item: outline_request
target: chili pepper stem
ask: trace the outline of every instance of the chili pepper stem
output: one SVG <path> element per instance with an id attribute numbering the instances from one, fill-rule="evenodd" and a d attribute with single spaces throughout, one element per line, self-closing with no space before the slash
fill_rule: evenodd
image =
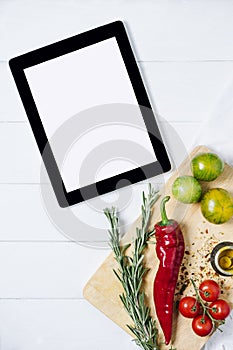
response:
<path id="1" fill-rule="evenodd" d="M 161 202 L 160 207 L 162 222 L 161 220 L 162 225 L 166 226 L 167 225 L 169 224 L 169 220 L 168 219 L 165 207 L 166 201 L 167 203 L 170 199 L 170 196 L 166 196 L 166 198 L 165 196 Z"/>

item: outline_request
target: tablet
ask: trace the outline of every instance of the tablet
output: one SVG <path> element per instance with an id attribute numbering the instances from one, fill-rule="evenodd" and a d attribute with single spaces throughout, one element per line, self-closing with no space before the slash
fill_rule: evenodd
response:
<path id="1" fill-rule="evenodd" d="M 116 21 L 41 48 L 11 59 L 9 63 L 11 70 L 28 118 L 58 202 L 61 207 L 66 207 L 120 188 L 155 176 L 170 170 L 171 166 L 167 152 L 159 131 L 158 126 L 131 47 L 123 22 Z"/>

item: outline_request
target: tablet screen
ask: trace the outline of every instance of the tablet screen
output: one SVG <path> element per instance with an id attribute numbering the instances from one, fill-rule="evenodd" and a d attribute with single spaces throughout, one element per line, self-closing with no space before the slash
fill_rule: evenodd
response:
<path id="1" fill-rule="evenodd" d="M 158 175 L 171 169 L 171 165 L 162 139 L 126 32 L 124 25 L 121 21 L 116 21 L 46 46 L 11 59 L 9 64 L 47 171 L 60 206 L 66 207 L 114 190 Z"/>
<path id="2" fill-rule="evenodd" d="M 122 104 L 139 105 L 116 39 L 113 37 L 97 43 L 25 69 L 23 69 L 48 139 L 49 141 L 56 131 L 69 119 L 75 115 L 80 126 L 84 123 L 82 111 L 102 105 Z M 93 183 L 93 176 L 79 176 L 83 163 L 87 159 L 89 154 L 101 144 L 116 140 L 127 140 L 135 142 L 147 150 L 148 157 L 141 157 L 140 153 L 133 159 L 124 156 L 124 145 L 122 141 L 122 149 L 117 150 L 123 157 L 109 160 L 105 165 L 100 163 L 94 179 L 97 182 L 156 161 L 156 158 L 140 109 L 135 107 L 135 119 L 140 128 L 132 127 L 128 121 L 126 112 L 124 125 L 116 120 L 108 125 L 102 125 L 95 119 L 93 130 L 86 130 L 67 151 L 63 164 L 59 170 L 66 189 L 69 192 Z M 57 160 L 56 151 L 51 144 L 55 159 Z M 120 141 L 117 147 L 121 147 Z M 96 118 L 98 119 L 98 112 Z"/>

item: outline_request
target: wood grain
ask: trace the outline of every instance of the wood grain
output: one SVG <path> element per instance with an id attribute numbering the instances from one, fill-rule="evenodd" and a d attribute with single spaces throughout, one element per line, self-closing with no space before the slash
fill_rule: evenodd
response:
<path id="1" fill-rule="evenodd" d="M 193 295 L 193 291 L 188 279 L 191 277 L 199 281 L 207 277 L 212 278 L 223 284 L 223 294 L 225 298 L 233 304 L 233 293 L 231 293 L 233 286 L 233 278 L 224 278 L 217 275 L 210 265 L 209 254 L 215 244 L 221 241 L 228 240 L 232 240 L 232 233 L 233 219 L 222 225 L 214 225 L 207 222 L 202 216 L 199 204 L 185 205 L 177 202 L 172 197 L 167 206 L 168 216 L 180 222 L 185 239 L 186 251 L 178 280 L 174 306 L 180 298 L 181 297 L 179 291 L 186 286 L 183 295 Z M 112 271 L 118 267 L 111 253 L 84 288 L 84 297 L 91 303 L 126 331 L 129 332 L 126 324 L 131 324 L 131 321 L 123 308 L 119 298 L 122 288 Z M 181 350 L 187 350 L 187 345 L 192 344 L 192 350 L 198 350 L 204 345 L 208 338 L 201 338 L 195 335 L 191 329 L 191 320 L 186 319 L 177 313 L 177 309 L 174 307 L 173 336 L 173 340 L 174 346 Z M 144 289 L 146 293 L 147 302 L 151 309 L 152 316 L 156 318 L 153 302 L 153 282 L 159 263 L 155 253 L 154 245 L 150 244 L 145 252 L 145 263 L 150 269 L 144 281 Z M 190 155 L 168 181 L 161 192 L 161 198 L 165 195 L 171 195 L 171 187 L 174 180 L 178 175 L 190 175 L 190 159 L 198 153 L 208 151 L 206 147 L 201 146 L 194 149 Z M 202 184 L 204 189 L 216 187 L 222 187 L 233 193 L 233 170 L 230 166 L 226 165 L 223 174 L 216 180 L 207 184 Z M 160 199 L 153 206 L 153 212 L 151 221 L 151 225 L 160 220 L 159 209 Z M 129 241 L 133 238 L 136 226 L 140 225 L 140 217 L 125 237 L 124 242 Z M 160 329 L 159 342 L 163 343 L 163 337 Z M 162 345 L 161 349 L 169 349 Z"/>
<path id="2" fill-rule="evenodd" d="M 85 1 L 75 0 L 57 1 L 30 1 L 24 0 L 10 1 L 1 1 L 0 25 L 1 59 L 8 59 L 19 54 L 92 28 L 116 20 L 122 20 L 126 23 L 139 60 L 214 60 L 233 59 L 233 50 L 231 38 L 233 33 L 232 18 L 233 3 L 227 0 L 215 1 L 178 1 L 168 0 L 164 1 L 158 0 L 131 1 L 117 0 L 108 1 L 104 0 L 98 1 L 89 0 Z"/>
<path id="3" fill-rule="evenodd" d="M 98 249 L 92 249 L 73 242 L 16 242 L 0 242 L 0 299 L 57 299 L 81 299 L 83 287 L 95 271 L 97 266 L 108 256 L 109 251 Z"/>
<path id="4" fill-rule="evenodd" d="M 18 300 L 0 300 L 0 308 L 1 320 L 0 324 L 1 342 L 1 350 L 14 350 L 18 349 L 29 350 L 80 350 L 88 350 L 92 349 L 101 350 L 105 349 L 118 350 L 138 350 L 134 343 L 129 341 L 128 335 L 113 323 L 108 320 L 104 315 L 96 311 L 89 303 L 84 300 L 48 300 L 31 299 L 29 300 Z"/>
<path id="5" fill-rule="evenodd" d="M 197 122 L 202 122 L 213 108 L 213 104 L 218 100 L 222 93 L 225 85 L 232 73 L 233 67 L 233 61 L 222 61 L 218 62 L 139 62 L 139 66 L 150 98 L 153 106 L 155 106 L 161 116 L 170 122 Z M 27 118 L 14 81 L 7 62 L 0 62 L 0 92 L 2 97 L 0 107 L 0 121 L 26 121 Z"/>
<path id="6" fill-rule="evenodd" d="M 41 175 L 42 159 L 30 126 L 29 123 L 9 123 L 0 123 L 0 157 L 1 161 L 0 184 L 33 184 L 38 185 L 42 182 Z M 193 143 L 194 130 L 199 130 L 201 127 L 201 123 L 170 123 L 164 122 L 158 124 L 163 133 L 166 146 L 168 147 L 174 161 L 179 163 L 183 160 L 185 155 L 178 151 L 177 153 L 173 146 L 175 137 L 178 143 L 179 141 L 183 149 L 190 149 Z M 49 184 L 50 183 L 48 178 L 43 178 L 43 183 Z"/>

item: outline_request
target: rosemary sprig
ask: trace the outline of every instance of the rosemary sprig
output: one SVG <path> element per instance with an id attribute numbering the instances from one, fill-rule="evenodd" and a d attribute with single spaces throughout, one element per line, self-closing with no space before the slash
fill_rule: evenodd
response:
<path id="1" fill-rule="evenodd" d="M 109 221 L 111 228 L 109 231 L 110 239 L 110 245 L 113 251 L 119 266 L 118 270 L 113 271 L 122 284 L 124 291 L 120 296 L 120 298 L 127 312 L 133 321 L 133 325 L 126 325 L 136 337 L 135 343 L 145 350 L 159 350 L 159 347 L 157 343 L 157 336 L 158 332 L 155 321 L 150 315 L 150 309 L 145 302 L 145 293 L 141 289 L 143 278 L 148 270 L 143 263 L 143 251 L 147 245 L 149 238 L 154 234 L 154 230 L 148 230 L 148 226 L 151 215 L 151 208 L 158 198 L 158 192 L 149 185 L 149 192 L 147 198 L 143 191 L 143 203 L 141 208 L 142 216 L 142 222 L 141 227 L 136 229 L 136 237 L 133 243 L 132 251 L 132 255 L 128 257 L 125 253 L 131 244 L 121 246 L 120 241 L 120 234 L 117 215 L 116 208 L 106 209 L 104 212 Z"/>

